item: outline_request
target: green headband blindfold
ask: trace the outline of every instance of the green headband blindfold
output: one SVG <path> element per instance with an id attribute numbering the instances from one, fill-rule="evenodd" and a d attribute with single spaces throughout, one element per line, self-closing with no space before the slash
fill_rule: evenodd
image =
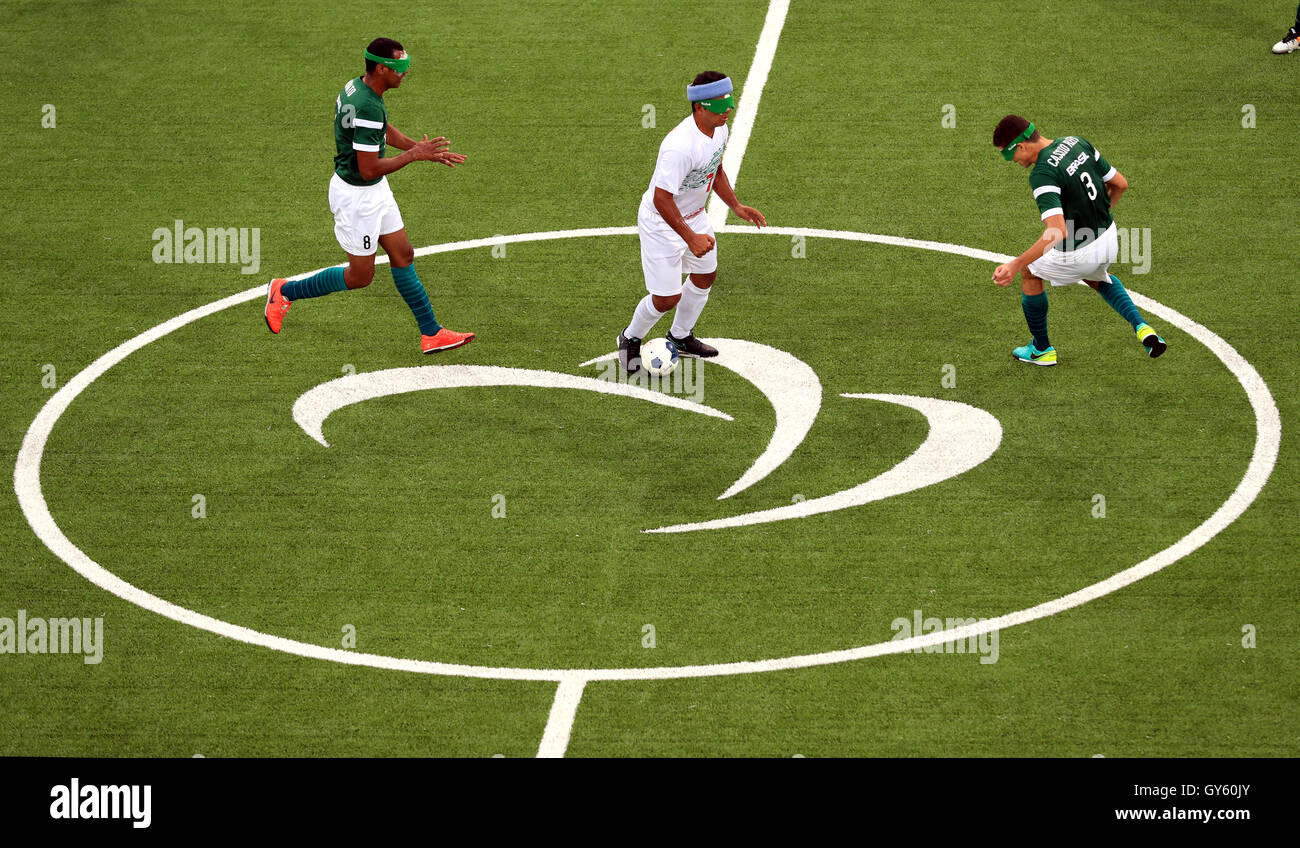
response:
<path id="1" fill-rule="evenodd" d="M 383 65 L 391 69 L 400 74 L 407 72 L 411 61 L 409 54 L 400 59 L 387 58 L 374 55 L 367 50 L 363 52 L 366 59 Z"/>
<path id="2" fill-rule="evenodd" d="M 696 101 L 707 110 L 716 114 L 723 114 L 734 107 L 735 103 L 733 95 L 729 93 L 721 97 L 708 100 Z"/>
<path id="3" fill-rule="evenodd" d="M 1035 125 L 1031 122 L 1023 132 L 1001 149 L 1002 157 L 1007 161 L 1012 161 L 1015 149 L 1018 144 L 1029 139 L 1035 131 Z"/>

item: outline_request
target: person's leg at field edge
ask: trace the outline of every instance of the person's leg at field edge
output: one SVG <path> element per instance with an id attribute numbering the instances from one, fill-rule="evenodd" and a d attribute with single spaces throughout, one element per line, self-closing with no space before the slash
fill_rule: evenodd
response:
<path id="1" fill-rule="evenodd" d="M 1300 50 L 1300 7 L 1297 7 L 1296 21 L 1279 42 L 1274 45 L 1272 49 L 1272 53 L 1281 55 L 1288 54 Z"/>

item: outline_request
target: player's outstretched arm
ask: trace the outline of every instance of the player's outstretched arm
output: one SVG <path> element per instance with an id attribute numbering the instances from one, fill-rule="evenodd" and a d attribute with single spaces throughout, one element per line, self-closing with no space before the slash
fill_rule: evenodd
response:
<path id="1" fill-rule="evenodd" d="M 1020 272 L 1065 238 L 1066 226 L 1063 215 L 1053 215 L 1045 221 L 1046 228 L 1042 236 L 1029 248 L 1017 258 L 996 268 L 993 277 L 993 282 L 1000 286 L 1008 286 Z"/>
<path id="2" fill-rule="evenodd" d="M 1122 173 L 1116 170 L 1113 177 L 1106 183 L 1106 187 L 1109 197 L 1110 206 L 1113 208 L 1120 198 L 1129 188 L 1129 183 Z"/>
<path id="3" fill-rule="evenodd" d="M 398 170 L 415 161 L 438 161 L 452 167 L 466 159 L 465 155 L 453 153 L 449 149 L 449 143 L 445 138 L 429 139 L 426 134 L 422 140 L 414 143 L 412 147 L 396 157 L 380 158 L 377 152 L 357 151 L 357 160 L 358 170 L 363 178 L 367 180 L 376 179 Z"/>
<path id="4" fill-rule="evenodd" d="M 714 182 L 714 188 L 719 196 L 727 206 L 735 212 L 737 216 L 761 228 L 766 225 L 765 218 L 757 209 L 743 205 L 738 200 L 723 168 L 719 166 Z"/>

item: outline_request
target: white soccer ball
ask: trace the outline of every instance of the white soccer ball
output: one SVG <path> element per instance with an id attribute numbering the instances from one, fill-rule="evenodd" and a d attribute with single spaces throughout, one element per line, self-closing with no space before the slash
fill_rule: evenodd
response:
<path id="1" fill-rule="evenodd" d="M 677 346 L 672 342 L 664 338 L 658 338 L 643 344 L 641 348 L 641 356 L 642 366 L 651 376 L 661 377 L 672 373 L 679 364 L 679 356 Z"/>

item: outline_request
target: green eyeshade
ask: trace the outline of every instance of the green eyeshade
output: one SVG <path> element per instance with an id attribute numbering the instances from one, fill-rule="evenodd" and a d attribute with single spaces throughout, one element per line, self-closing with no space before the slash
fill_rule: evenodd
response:
<path id="1" fill-rule="evenodd" d="M 363 52 L 366 59 L 383 65 L 390 68 L 399 74 L 407 72 L 411 61 L 408 53 L 404 58 L 397 59 L 382 57 L 372 54 L 367 50 Z"/>
<path id="2" fill-rule="evenodd" d="M 734 107 L 735 103 L 733 94 L 728 94 L 724 96 L 708 100 L 696 101 L 707 110 L 716 114 L 723 114 Z"/>
<path id="3" fill-rule="evenodd" d="M 1002 157 L 1007 161 L 1012 161 L 1015 149 L 1018 144 L 1029 139 L 1035 131 L 1035 125 L 1031 122 L 1025 130 L 1018 136 L 1001 149 Z"/>

